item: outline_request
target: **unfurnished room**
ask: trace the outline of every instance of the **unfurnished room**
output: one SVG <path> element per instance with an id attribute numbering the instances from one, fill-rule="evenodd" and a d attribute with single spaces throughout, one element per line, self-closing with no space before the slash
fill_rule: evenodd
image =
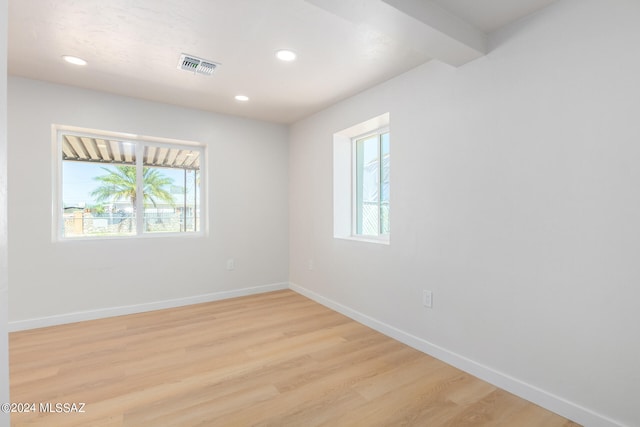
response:
<path id="1" fill-rule="evenodd" d="M 640 426 L 640 31 L 639 0 L 0 0 L 0 426 L 423 426 L 635 427 Z"/>

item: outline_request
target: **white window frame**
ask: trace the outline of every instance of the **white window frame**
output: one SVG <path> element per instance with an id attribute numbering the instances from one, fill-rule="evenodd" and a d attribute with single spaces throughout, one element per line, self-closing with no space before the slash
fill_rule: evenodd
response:
<path id="1" fill-rule="evenodd" d="M 390 133 L 390 113 L 385 113 L 333 134 L 333 188 L 334 238 L 363 242 L 389 245 L 391 240 L 390 234 L 380 234 L 376 236 L 366 235 L 357 235 L 356 230 L 356 184 L 355 180 L 356 170 L 355 141 L 377 133 Z"/>
<path id="2" fill-rule="evenodd" d="M 172 237 L 201 237 L 208 234 L 207 209 L 208 205 L 206 197 L 207 167 L 207 152 L 205 144 L 197 142 L 157 137 L 144 136 L 128 133 L 116 132 L 53 124 L 52 129 L 53 150 L 52 227 L 52 241 L 76 241 Z M 198 151 L 200 157 L 199 214 L 199 230 L 186 232 L 144 232 L 144 197 L 138 197 L 136 201 L 136 230 L 135 234 L 98 236 L 94 235 L 68 237 L 64 236 L 63 170 L 63 160 L 62 155 L 63 135 L 104 139 L 116 139 L 121 142 L 135 145 L 136 150 L 137 194 L 143 194 L 143 181 L 142 177 L 144 150 L 145 145 L 151 145 L 156 147 L 179 148 L 187 147 L 193 151 Z"/>
<path id="3" fill-rule="evenodd" d="M 382 135 L 389 133 L 389 127 L 383 127 L 351 138 L 352 150 L 352 229 L 351 233 L 353 237 L 371 239 L 389 240 L 389 233 L 382 233 L 382 183 L 383 162 L 382 153 Z M 377 137 L 378 153 L 380 159 L 379 172 L 379 194 L 377 210 L 378 212 L 378 231 L 377 235 L 365 235 L 357 232 L 358 227 L 358 223 L 357 219 L 358 215 L 358 188 L 357 174 L 358 170 L 357 163 L 357 142 L 368 139 L 375 136 Z"/>

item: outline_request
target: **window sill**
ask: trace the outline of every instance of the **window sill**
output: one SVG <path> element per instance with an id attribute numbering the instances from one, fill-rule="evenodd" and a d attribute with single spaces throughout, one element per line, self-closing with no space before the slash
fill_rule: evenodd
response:
<path id="1" fill-rule="evenodd" d="M 390 245 L 390 240 L 389 236 L 382 236 L 378 237 L 374 236 L 359 236 L 350 235 L 346 236 L 334 236 L 334 238 L 338 239 L 355 241 L 359 242 L 386 245 Z"/>
<path id="2" fill-rule="evenodd" d="M 77 242 L 114 240 L 127 241 L 145 239 L 157 239 L 161 238 L 174 239 L 185 239 L 206 237 L 206 233 L 201 231 L 199 232 L 184 232 L 180 233 L 174 232 L 164 232 L 146 233 L 139 235 L 131 234 L 133 235 L 114 235 L 92 236 L 62 237 L 54 237 L 52 242 Z"/>

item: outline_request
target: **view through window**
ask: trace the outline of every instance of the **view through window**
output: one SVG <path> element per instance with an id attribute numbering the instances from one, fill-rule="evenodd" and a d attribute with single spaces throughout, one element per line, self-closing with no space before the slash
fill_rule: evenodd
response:
<path id="1" fill-rule="evenodd" d="M 201 186 L 203 146 L 170 144 L 152 141 L 123 139 L 109 136 L 59 131 L 58 135 L 59 153 L 61 162 L 60 181 L 61 204 L 60 235 L 64 238 L 113 236 L 132 236 L 151 233 L 198 233 L 201 229 Z"/>
<path id="2" fill-rule="evenodd" d="M 389 235 L 390 231 L 389 211 L 390 173 L 390 143 L 388 131 L 377 131 L 372 134 L 354 139 L 355 171 L 354 230 L 354 235 L 371 236 L 380 236 Z"/>

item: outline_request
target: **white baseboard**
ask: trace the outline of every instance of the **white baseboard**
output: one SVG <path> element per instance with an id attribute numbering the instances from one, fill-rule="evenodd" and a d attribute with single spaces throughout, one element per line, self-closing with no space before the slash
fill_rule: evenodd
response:
<path id="1" fill-rule="evenodd" d="M 288 283 L 277 283 L 273 284 L 251 287 L 228 291 L 217 292 L 181 298 L 124 306 L 77 312 L 31 319 L 9 322 L 8 327 L 10 332 L 39 328 L 77 322 L 157 310 L 176 307 L 244 296 L 286 289 L 289 287 Z"/>
<path id="2" fill-rule="evenodd" d="M 432 356 L 470 374 L 520 397 L 585 426 L 604 427 L 625 427 L 621 423 L 572 402 L 470 359 L 382 322 L 325 297 L 294 283 L 290 283 L 289 288 L 325 306 L 409 346 Z"/>

